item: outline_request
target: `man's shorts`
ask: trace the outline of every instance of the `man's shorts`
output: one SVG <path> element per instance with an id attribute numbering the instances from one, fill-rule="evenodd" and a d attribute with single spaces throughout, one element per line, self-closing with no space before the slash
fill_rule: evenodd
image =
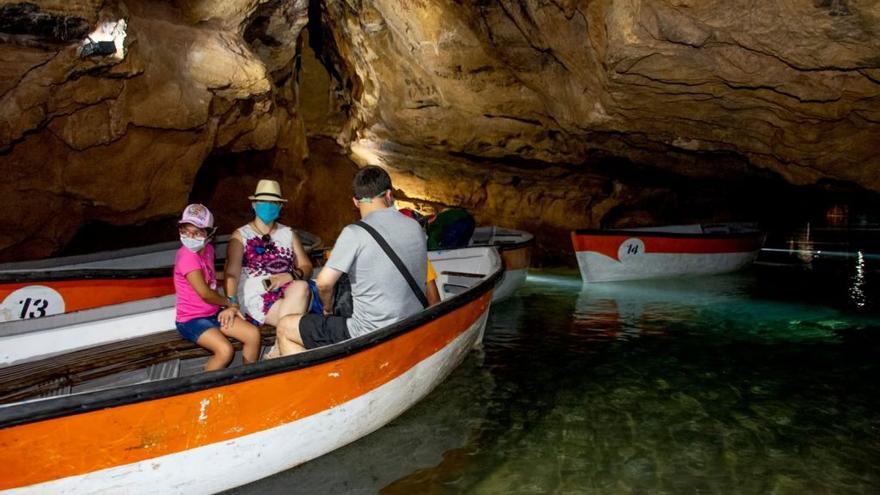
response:
<path id="1" fill-rule="evenodd" d="M 218 318 L 219 313 L 212 316 L 191 319 L 185 322 L 176 322 L 176 327 L 180 335 L 186 339 L 194 343 L 197 343 L 198 338 L 206 331 L 211 328 L 215 328 L 219 329 L 221 326 Z"/>
<path id="2" fill-rule="evenodd" d="M 303 344 L 306 349 L 311 349 L 336 343 L 346 340 L 350 338 L 345 317 L 330 315 L 321 315 L 309 313 L 302 316 L 299 323 L 299 330 Z"/>

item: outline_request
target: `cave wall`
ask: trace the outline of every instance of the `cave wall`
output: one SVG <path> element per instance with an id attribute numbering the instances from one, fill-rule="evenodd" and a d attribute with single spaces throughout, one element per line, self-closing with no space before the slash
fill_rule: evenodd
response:
<path id="1" fill-rule="evenodd" d="M 614 0 L 500 1 L 326 0 L 323 15 L 341 59 L 340 70 L 354 80 L 353 115 L 358 122 L 352 139 L 378 143 L 389 141 L 410 147 L 491 159 L 517 158 L 554 163 L 593 164 L 609 154 L 695 178 L 734 177 L 768 171 L 794 184 L 812 184 L 826 180 L 851 182 L 873 191 L 880 191 L 880 32 L 880 2 L 849 0 L 791 0 L 772 2 L 737 0 Z"/>
<path id="2" fill-rule="evenodd" d="M 295 83 L 292 77 L 296 41 L 307 20 L 307 1 L 251 0 L 154 2 L 146 0 L 111 1 L 37 1 L 30 5 L 0 1 L 0 16 L 7 27 L 0 41 L 0 173 L 6 178 L 0 184 L 5 214 L 0 217 L 0 259 L 46 256 L 59 250 L 85 221 L 98 221 L 113 225 L 133 224 L 176 214 L 185 206 L 198 170 L 207 157 L 217 152 L 271 151 L 280 175 L 307 154 L 301 120 L 296 117 Z M 123 51 L 111 56 L 82 58 L 78 53 L 83 33 L 120 18 L 128 21 Z M 70 26 L 82 26 L 71 42 Z"/>
<path id="3" fill-rule="evenodd" d="M 568 229 L 709 220 L 762 220 L 761 213 L 778 208 L 781 194 L 795 212 L 820 190 L 844 197 L 854 191 L 874 197 L 879 190 L 880 144 L 880 3 L 866 0 L 787 0 L 779 2 L 664 0 L 453 1 L 449 0 L 92 0 L 15 2 L 0 0 L 0 174 L 0 196 L 7 214 L 0 217 L 0 260 L 42 257 L 61 251 L 77 232 L 112 231 L 112 226 L 153 225 L 169 220 L 190 200 L 205 201 L 217 214 L 222 231 L 229 230 L 250 216 L 246 197 L 261 176 L 281 180 L 290 203 L 282 219 L 331 240 L 354 215 L 347 205 L 348 183 L 358 164 L 377 163 L 391 170 L 400 204 L 430 211 L 451 205 L 470 208 L 481 222 L 529 229 L 539 235 L 540 248 L 562 256 Z M 78 51 L 84 36 L 104 22 L 126 20 L 126 36 L 116 56 L 82 58 Z"/>

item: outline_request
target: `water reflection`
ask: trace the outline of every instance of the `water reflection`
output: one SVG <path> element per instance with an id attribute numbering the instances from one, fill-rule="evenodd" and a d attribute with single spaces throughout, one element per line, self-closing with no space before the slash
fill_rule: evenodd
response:
<path id="1" fill-rule="evenodd" d="M 843 286 L 830 284 L 791 286 L 790 280 L 763 271 L 708 278 L 596 285 L 583 288 L 575 271 L 554 271 L 530 276 L 524 288 L 511 300 L 492 308 L 483 351 L 470 357 L 435 393 L 395 422 L 360 441 L 299 468 L 242 489 L 235 493 L 517 493 L 876 493 L 880 487 L 880 325 L 877 316 L 854 314 L 849 306 L 812 301 L 837 301 Z M 870 285 L 864 285 L 865 297 L 871 299 Z M 804 299 L 808 287 L 814 299 Z"/>
<path id="2" fill-rule="evenodd" d="M 454 374 L 431 395 L 431 400 L 422 401 L 407 413 L 369 436 L 315 460 L 285 472 L 227 492 L 227 494 L 368 494 L 377 493 L 384 487 L 421 469 L 453 462 L 459 452 L 480 429 L 488 403 L 481 399 L 489 396 L 494 385 L 492 375 L 482 369 L 482 353 L 476 352 L 470 355 Z"/>
<path id="3" fill-rule="evenodd" d="M 715 338 L 730 339 L 802 340 L 836 338 L 835 330 L 840 328 L 847 316 L 842 310 L 826 306 L 789 302 L 782 300 L 753 296 L 768 287 L 758 287 L 765 281 L 752 273 L 747 272 L 720 276 L 586 285 L 578 296 L 573 321 L 575 328 L 587 338 L 618 338 L 623 339 L 646 335 L 667 336 L 676 332 L 687 332 L 691 334 L 712 333 Z"/>
<path id="4" fill-rule="evenodd" d="M 867 299 L 865 289 L 865 260 L 862 252 L 858 250 L 855 266 L 855 272 L 852 278 L 852 283 L 849 292 L 851 299 L 857 308 L 864 308 L 867 303 Z"/>

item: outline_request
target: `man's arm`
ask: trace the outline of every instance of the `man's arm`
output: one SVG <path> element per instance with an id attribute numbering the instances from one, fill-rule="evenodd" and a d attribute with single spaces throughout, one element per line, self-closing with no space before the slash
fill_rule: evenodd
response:
<path id="1" fill-rule="evenodd" d="M 324 266 L 321 270 L 316 280 L 316 284 L 318 291 L 319 297 L 323 305 L 325 315 L 326 314 L 331 314 L 333 309 L 333 290 L 336 283 L 339 279 L 343 272 L 337 270 L 328 266 Z"/>

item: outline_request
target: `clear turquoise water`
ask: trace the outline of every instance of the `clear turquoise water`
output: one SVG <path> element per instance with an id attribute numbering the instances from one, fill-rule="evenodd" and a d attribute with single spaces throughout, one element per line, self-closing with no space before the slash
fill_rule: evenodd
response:
<path id="1" fill-rule="evenodd" d="M 832 273 L 783 274 L 756 271 L 722 277 L 606 285 L 582 289 L 576 271 L 534 271 L 516 296 L 492 309 L 483 350 L 471 354 L 449 379 L 421 403 L 378 432 L 310 463 L 234 491 L 238 493 L 530 493 L 777 493 L 880 493 L 880 318 L 874 310 L 874 272 L 863 266 L 861 272 L 845 270 Z"/>

